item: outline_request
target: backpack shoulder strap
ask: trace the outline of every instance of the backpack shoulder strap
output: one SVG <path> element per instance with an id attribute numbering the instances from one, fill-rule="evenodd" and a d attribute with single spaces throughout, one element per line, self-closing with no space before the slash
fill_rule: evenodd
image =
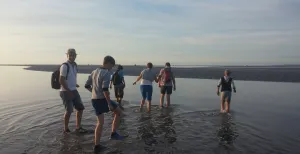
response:
<path id="1" fill-rule="evenodd" d="M 66 62 L 61 65 L 66 65 L 67 66 L 67 70 L 66 79 L 67 81 L 69 70 L 69 66 L 67 62 Z"/>
<path id="2" fill-rule="evenodd" d="M 112 76 L 112 79 L 115 84 L 116 79 L 117 71 L 115 71 Z"/>

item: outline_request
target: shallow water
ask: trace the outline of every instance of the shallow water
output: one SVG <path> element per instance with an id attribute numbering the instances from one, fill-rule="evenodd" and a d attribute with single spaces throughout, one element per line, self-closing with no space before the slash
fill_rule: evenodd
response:
<path id="1" fill-rule="evenodd" d="M 232 98 L 232 111 L 231 115 L 219 114 L 219 98 L 215 95 L 216 80 L 181 79 L 177 79 L 177 91 L 172 94 L 172 106 L 168 109 L 158 110 L 159 91 L 156 87 L 153 97 L 153 108 L 151 114 L 137 112 L 140 96 L 139 87 L 131 85 L 135 77 L 125 77 L 127 82 L 124 101 L 125 111 L 128 115 L 122 119 L 119 132 L 130 136 L 124 141 L 112 141 L 108 139 L 110 133 L 112 114 L 106 113 L 104 131 L 101 142 L 110 148 L 103 153 L 134 153 L 138 154 L 147 153 L 190 153 L 221 154 L 225 153 L 240 154 L 246 153 L 273 154 L 293 154 L 299 153 L 300 133 L 299 112 L 300 106 L 299 102 L 300 98 L 298 91 L 300 87 L 300 83 L 280 83 L 268 82 L 236 81 L 238 93 L 234 94 Z M 96 122 L 96 118 L 89 99 L 91 94 L 83 88 L 87 75 L 79 75 L 80 93 L 86 108 L 84 112 L 82 125 L 91 131 L 87 134 L 79 135 L 75 133 L 67 134 L 62 134 L 64 109 L 57 91 L 50 88 L 50 72 L 25 71 L 20 67 L 0 67 L 2 74 L 0 82 L 1 87 L 0 98 L 0 154 L 9 154 L 56 153 L 63 154 L 92 153 L 93 139 L 93 132 Z M 71 115 L 70 130 L 75 130 L 75 114 Z"/>

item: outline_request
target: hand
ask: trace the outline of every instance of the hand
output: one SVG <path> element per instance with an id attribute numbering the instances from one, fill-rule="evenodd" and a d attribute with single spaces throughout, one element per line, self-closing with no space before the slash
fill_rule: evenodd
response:
<path id="1" fill-rule="evenodd" d="M 220 92 L 219 94 L 219 91 L 216 92 L 219 97 Z"/>
<path id="2" fill-rule="evenodd" d="M 108 106 L 110 111 L 114 111 L 114 110 L 113 106 L 109 103 L 109 105 Z"/>
<path id="3" fill-rule="evenodd" d="M 76 86 L 78 89 L 80 87 L 77 83 Z"/>
<path id="4" fill-rule="evenodd" d="M 176 86 L 175 87 L 174 85 L 173 90 L 176 91 Z"/>
<path id="5" fill-rule="evenodd" d="M 137 84 L 135 83 L 137 82 L 133 82 L 133 85 Z"/>
<path id="6" fill-rule="evenodd" d="M 234 93 L 236 93 L 236 89 L 234 89 Z"/>

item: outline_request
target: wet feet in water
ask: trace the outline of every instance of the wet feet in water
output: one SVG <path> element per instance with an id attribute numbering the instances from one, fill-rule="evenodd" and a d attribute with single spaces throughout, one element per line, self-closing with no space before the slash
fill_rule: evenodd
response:
<path id="1" fill-rule="evenodd" d="M 106 148 L 108 147 L 98 144 L 100 145 L 95 145 L 94 148 L 94 153 L 97 154 L 109 148 Z"/>
<path id="2" fill-rule="evenodd" d="M 128 136 L 123 136 L 117 133 L 118 132 L 113 132 L 111 135 L 110 139 L 113 140 L 123 140 Z"/>
<path id="3" fill-rule="evenodd" d="M 66 133 L 70 133 L 71 131 L 69 129 L 68 127 L 68 129 L 64 129 L 64 131 L 62 132 Z"/>
<path id="4" fill-rule="evenodd" d="M 137 112 L 142 112 L 143 111 L 143 107 L 140 107 L 140 108 L 135 111 Z"/>
<path id="5" fill-rule="evenodd" d="M 89 132 L 85 129 L 81 127 L 79 128 L 77 128 L 76 131 L 78 133 L 85 133 Z"/>

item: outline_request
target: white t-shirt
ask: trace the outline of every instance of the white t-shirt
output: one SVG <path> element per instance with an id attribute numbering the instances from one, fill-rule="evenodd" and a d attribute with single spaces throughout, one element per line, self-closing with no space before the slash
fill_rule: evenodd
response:
<path id="1" fill-rule="evenodd" d="M 67 63 L 69 66 L 69 71 L 68 76 L 66 81 L 67 85 L 70 90 L 75 90 L 77 89 L 76 84 L 77 86 L 77 71 L 76 66 L 71 64 L 68 61 Z M 66 77 L 67 71 L 67 66 L 68 65 L 64 64 L 60 67 L 60 76 L 62 76 Z M 67 90 L 63 88 L 63 87 L 62 85 L 60 91 L 65 91 Z"/>

